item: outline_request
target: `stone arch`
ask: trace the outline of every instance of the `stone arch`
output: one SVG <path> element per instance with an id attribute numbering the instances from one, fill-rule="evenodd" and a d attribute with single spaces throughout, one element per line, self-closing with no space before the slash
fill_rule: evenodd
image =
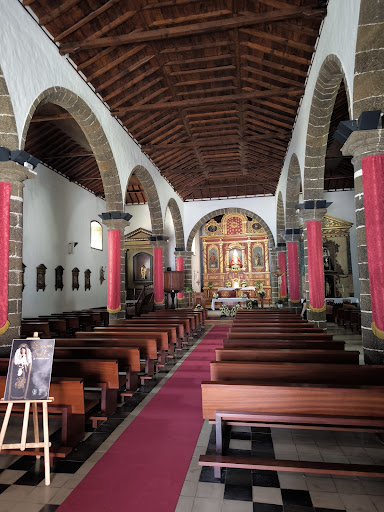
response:
<path id="1" fill-rule="evenodd" d="M 7 85 L 1 67 L 0 68 L 0 145 L 10 150 L 14 150 L 18 149 L 18 137 L 16 123 L 12 104 Z"/>
<path id="2" fill-rule="evenodd" d="M 301 173 L 300 166 L 296 153 L 292 154 L 288 170 L 286 193 L 286 215 L 285 220 L 286 228 L 298 228 L 299 224 L 299 217 L 296 211 L 298 207 L 300 191 L 301 187 Z"/>
<path id="3" fill-rule="evenodd" d="M 166 209 L 169 208 L 172 218 L 174 226 L 176 246 L 178 248 L 184 250 L 184 232 L 181 214 L 177 203 L 175 199 L 171 198 L 168 203 Z"/>
<path id="4" fill-rule="evenodd" d="M 285 241 L 282 235 L 282 231 L 286 230 L 285 229 L 285 222 L 284 203 L 281 191 L 280 191 L 278 195 L 277 203 L 276 218 L 276 235 L 277 243 L 285 243 Z"/>
<path id="5" fill-rule="evenodd" d="M 164 231 L 164 227 L 161 206 L 156 186 L 151 175 L 145 167 L 140 165 L 134 167 L 127 181 L 127 185 L 129 182 L 130 176 L 134 173 L 139 180 L 144 190 L 147 200 L 151 219 L 152 231 L 153 235 L 163 235 Z"/>
<path id="6" fill-rule="evenodd" d="M 353 96 L 353 118 L 357 119 L 363 111 L 384 110 L 384 99 L 383 80 L 384 72 L 383 65 L 384 53 L 382 39 L 384 15 L 383 6 L 381 2 L 373 2 L 370 0 L 361 0 L 360 5 L 355 58 L 355 70 Z"/>
<path id="7" fill-rule="evenodd" d="M 323 198 L 325 157 L 326 153 L 330 122 L 334 106 L 334 104 L 341 81 L 343 80 L 348 91 L 347 84 L 341 62 L 337 56 L 331 54 L 326 57 L 319 72 L 312 99 L 311 109 L 309 115 L 306 145 L 303 196 L 304 200 L 314 200 Z M 347 97 L 349 102 L 349 95 L 347 91 Z"/>
<path id="8" fill-rule="evenodd" d="M 21 147 L 23 150 L 31 120 L 38 106 L 42 104 L 52 103 L 60 106 L 69 112 L 79 125 L 87 139 L 93 152 L 98 165 L 103 183 L 106 203 L 108 211 L 123 211 L 123 204 L 120 180 L 112 151 L 110 145 L 103 129 L 98 119 L 84 100 L 75 93 L 63 87 L 52 87 L 42 92 L 35 100 L 31 107 L 26 120 L 22 136 Z"/>
<path id="9" fill-rule="evenodd" d="M 259 216 L 253 212 L 240 208 L 224 208 L 217 210 L 213 211 L 207 214 L 198 221 L 192 229 L 188 237 L 186 250 L 191 251 L 193 239 L 194 239 L 198 230 L 212 218 L 217 216 L 226 214 L 231 213 L 240 213 L 246 215 L 255 219 L 259 222 L 267 233 L 270 247 L 273 248 L 275 245 L 274 237 L 269 227 L 265 221 Z"/>

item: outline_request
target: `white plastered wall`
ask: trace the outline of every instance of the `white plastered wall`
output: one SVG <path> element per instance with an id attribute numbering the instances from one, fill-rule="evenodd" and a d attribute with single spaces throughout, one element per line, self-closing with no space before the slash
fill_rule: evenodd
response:
<path id="1" fill-rule="evenodd" d="M 139 147 L 121 126 L 91 89 L 72 67 L 65 57 L 59 55 L 58 47 L 54 44 L 17 0 L 0 0 L 0 25 L 1 43 L 0 66 L 3 71 L 13 106 L 19 138 L 23 132 L 27 116 L 34 101 L 44 91 L 55 86 L 64 87 L 75 93 L 84 100 L 97 117 L 105 133 L 111 147 L 119 174 L 122 191 L 124 191 L 131 173 L 135 166 L 140 165 L 144 166 L 152 176 L 158 192 L 162 209 L 163 219 L 168 201 L 172 196 L 177 202 L 182 213 L 182 201 L 169 184 L 161 175 L 146 155 L 142 153 Z"/>
<path id="2" fill-rule="evenodd" d="M 90 249 L 90 221 L 95 220 L 100 221 L 98 214 L 104 211 L 106 202 L 43 166 L 38 165 L 36 178 L 25 181 L 23 217 L 24 226 L 23 233 L 23 262 L 26 266 L 24 278 L 25 288 L 23 292 L 23 318 L 93 307 L 105 306 L 107 298 L 107 280 L 100 284 L 100 267 L 104 267 L 106 280 L 107 274 L 107 229 L 103 225 L 103 251 Z M 46 273 L 46 291 L 36 289 L 36 267 L 43 263 L 47 268 Z M 64 289 L 55 291 L 55 268 L 60 265 L 64 268 L 63 279 Z M 79 290 L 72 290 L 72 270 L 76 266 L 79 270 Z M 84 272 L 87 268 L 91 270 L 91 290 L 85 291 Z M 72 242 L 78 242 L 72 254 L 68 254 L 68 245 Z"/>

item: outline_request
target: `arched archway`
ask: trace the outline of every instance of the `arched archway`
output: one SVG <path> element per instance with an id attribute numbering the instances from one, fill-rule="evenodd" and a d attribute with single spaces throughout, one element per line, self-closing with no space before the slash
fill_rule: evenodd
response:
<path id="1" fill-rule="evenodd" d="M 277 243 L 284 243 L 285 241 L 282 235 L 282 233 L 285 229 L 285 221 L 284 204 L 282 195 L 281 190 L 278 195 L 277 203 L 276 216 L 276 235 Z"/>
<path id="2" fill-rule="evenodd" d="M 175 235 L 176 247 L 184 251 L 184 232 L 181 214 L 177 203 L 175 199 L 171 198 L 167 204 L 167 208 L 169 208 L 172 218 L 174 227 Z"/>
<path id="3" fill-rule="evenodd" d="M 154 235 L 163 235 L 164 227 L 161 206 L 156 186 L 151 175 L 144 166 L 138 165 L 132 169 L 131 176 L 134 172 L 143 187 L 148 204 L 151 221 L 151 230 Z M 126 180 L 128 185 L 130 177 Z"/>
<path id="4" fill-rule="evenodd" d="M 31 120 L 38 106 L 43 104 L 50 103 L 58 105 L 66 110 L 76 121 L 82 130 L 88 141 L 97 162 L 103 184 L 107 209 L 109 211 L 123 211 L 123 205 L 121 187 L 119 176 L 111 148 L 104 131 L 97 118 L 85 101 L 75 93 L 63 87 L 53 87 L 44 91 L 36 98 L 29 111 L 22 135 L 21 148 L 24 148 L 27 135 Z"/>
<path id="5" fill-rule="evenodd" d="M 299 162 L 296 153 L 292 154 L 288 170 L 286 193 L 286 228 L 298 228 L 299 222 L 299 217 L 296 211 L 298 207 L 300 191 L 301 187 L 301 174 Z"/>
<path id="6" fill-rule="evenodd" d="M 343 80 L 347 89 L 347 84 L 342 65 L 337 56 L 332 54 L 326 57 L 320 69 L 314 90 L 308 124 L 306 143 L 303 196 L 304 201 L 311 200 L 322 199 L 324 187 L 324 171 L 328 137 L 331 118 L 336 97 L 342 80 Z M 349 94 L 347 93 L 348 102 L 349 100 Z"/>
<path id="7" fill-rule="evenodd" d="M 229 213 L 241 213 L 248 216 L 253 218 L 259 222 L 267 233 L 270 247 L 273 248 L 275 245 L 275 241 L 272 233 L 269 227 L 265 221 L 259 216 L 253 212 L 245 209 L 239 208 L 224 208 L 222 209 L 213 211 L 207 214 L 198 221 L 192 229 L 188 237 L 186 249 L 187 251 L 191 251 L 193 241 L 199 229 L 205 224 L 212 218 L 221 215 Z"/>

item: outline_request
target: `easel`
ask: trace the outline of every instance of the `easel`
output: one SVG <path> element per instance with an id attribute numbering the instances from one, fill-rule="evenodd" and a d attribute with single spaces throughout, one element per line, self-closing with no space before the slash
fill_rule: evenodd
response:
<path id="1" fill-rule="evenodd" d="M 1 403 L 7 403 L 7 407 L 0 433 L 0 450 L 17 449 L 24 452 L 26 448 L 44 448 L 45 486 L 50 485 L 50 462 L 49 449 L 51 445 L 49 441 L 48 414 L 48 403 L 52 403 L 54 398 L 50 397 L 46 400 L 7 400 L 1 399 Z M 13 404 L 24 403 L 24 413 L 20 443 L 3 444 L 12 410 Z M 32 403 L 34 434 L 35 443 L 26 443 L 30 409 Z M 38 413 L 37 404 L 42 403 L 43 421 L 43 441 L 40 443 L 38 419 Z M 32 338 L 26 338 L 29 339 L 39 339 L 36 332 Z M 36 459 L 40 459 L 41 455 L 36 455 Z"/>

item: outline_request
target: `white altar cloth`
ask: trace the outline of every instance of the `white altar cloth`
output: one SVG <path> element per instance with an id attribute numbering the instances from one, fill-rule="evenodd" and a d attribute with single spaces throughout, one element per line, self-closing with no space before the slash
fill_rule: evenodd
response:
<path id="1" fill-rule="evenodd" d="M 228 306 L 232 306 L 238 303 L 245 302 L 249 300 L 248 298 L 243 298 L 231 297 L 229 298 L 222 298 L 212 299 L 211 308 L 213 311 L 215 308 L 216 301 L 217 302 L 224 303 L 228 305 Z"/>

